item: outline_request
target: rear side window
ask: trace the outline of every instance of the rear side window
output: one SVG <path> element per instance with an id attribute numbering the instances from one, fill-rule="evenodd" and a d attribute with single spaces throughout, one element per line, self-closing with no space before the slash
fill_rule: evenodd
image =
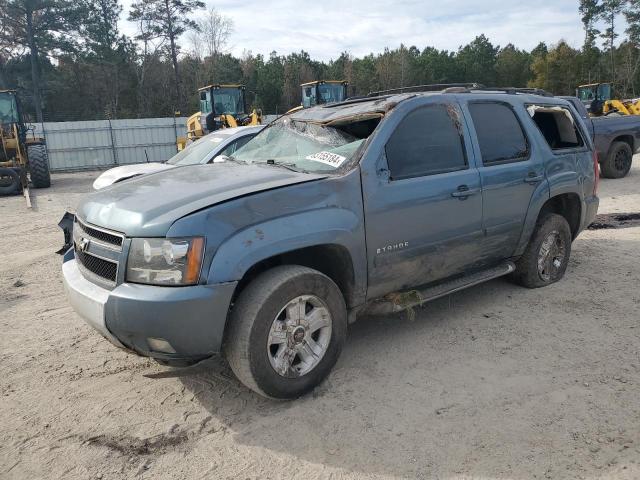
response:
<path id="1" fill-rule="evenodd" d="M 549 146 L 553 151 L 558 150 L 582 147 L 584 143 L 569 109 L 558 106 L 545 106 L 529 105 L 527 109 L 533 120 L 544 137 Z"/>
<path id="2" fill-rule="evenodd" d="M 488 165 L 505 163 L 522 160 L 528 158 L 528 144 L 520 123 L 512 109 L 507 105 L 499 103 L 471 103 L 469 108 L 477 135 L 482 157 L 483 164 Z"/>
<path id="3" fill-rule="evenodd" d="M 460 129 L 458 113 L 454 108 L 443 105 L 430 105 L 413 111 L 402 120 L 387 143 L 385 149 L 392 180 L 439 174 L 467 168 L 462 135 Z"/>

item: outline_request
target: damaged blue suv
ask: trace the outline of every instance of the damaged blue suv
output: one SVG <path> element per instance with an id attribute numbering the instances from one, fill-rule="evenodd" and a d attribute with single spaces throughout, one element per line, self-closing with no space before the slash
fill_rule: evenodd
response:
<path id="1" fill-rule="evenodd" d="M 568 101 L 509 90 L 493 90 L 458 87 L 435 92 L 394 92 L 296 111 L 270 124 L 232 157 L 220 157 L 212 164 L 177 168 L 122 182 L 88 195 L 79 203 L 73 227 L 73 247 L 66 252 L 62 269 L 68 298 L 78 314 L 115 346 L 172 365 L 187 365 L 219 353 L 225 356 L 237 377 L 248 387 L 270 398 L 294 398 L 310 390 L 329 374 L 344 345 L 348 324 L 361 315 L 399 311 L 505 274 L 527 288 L 547 286 L 563 278 L 574 238 L 593 220 L 597 210 L 598 162 L 586 127 Z"/>

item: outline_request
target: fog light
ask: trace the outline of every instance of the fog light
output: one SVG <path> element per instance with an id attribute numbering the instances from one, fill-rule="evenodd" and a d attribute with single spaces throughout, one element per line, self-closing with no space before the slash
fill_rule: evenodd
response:
<path id="1" fill-rule="evenodd" d="M 169 342 L 163 339 L 148 337 L 147 342 L 150 347 L 153 351 L 172 354 L 176 352 Z"/>

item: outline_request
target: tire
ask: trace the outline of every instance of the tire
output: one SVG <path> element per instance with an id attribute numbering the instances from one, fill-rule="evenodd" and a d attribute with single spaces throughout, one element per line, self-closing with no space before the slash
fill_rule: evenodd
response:
<path id="1" fill-rule="evenodd" d="M 241 292 L 231 312 L 224 349 L 225 355 L 236 377 L 247 387 L 264 396 L 279 399 L 297 398 L 317 386 L 328 374 L 338 359 L 346 338 L 347 326 L 347 316 L 345 302 L 339 288 L 328 276 L 307 267 L 288 265 L 274 268 L 258 276 Z M 299 316 L 296 325 L 296 312 L 305 314 Z M 314 317 L 313 324 L 307 321 Z"/>
<path id="2" fill-rule="evenodd" d="M 515 282 L 527 288 L 537 288 L 547 286 L 560 280 L 564 275 L 570 258 L 572 237 L 569 225 L 565 218 L 560 215 L 548 213 L 542 215 L 537 222 L 535 230 L 523 255 L 516 263 L 516 269 L 512 277 Z M 545 256 L 544 249 L 550 248 Z M 546 257 L 546 261 L 541 260 L 542 255 Z"/>
<path id="3" fill-rule="evenodd" d="M 601 173 L 603 177 L 614 179 L 626 177 L 631 167 L 633 155 L 631 147 L 625 142 L 614 142 L 611 146 L 605 160 L 601 162 Z"/>
<path id="4" fill-rule="evenodd" d="M 0 168 L 0 195 L 10 195 L 14 194 L 19 193 L 21 189 L 21 185 L 20 176 L 18 172 L 11 168 Z"/>
<path id="5" fill-rule="evenodd" d="M 47 153 L 44 145 L 32 145 L 28 147 L 28 157 L 31 180 L 34 188 L 48 188 L 50 185 L 50 173 Z"/>

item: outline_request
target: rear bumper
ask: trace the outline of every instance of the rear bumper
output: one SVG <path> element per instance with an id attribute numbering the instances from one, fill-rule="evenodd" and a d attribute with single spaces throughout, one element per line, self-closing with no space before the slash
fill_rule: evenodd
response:
<path id="1" fill-rule="evenodd" d="M 237 282 L 187 287 L 162 287 L 123 283 L 111 291 L 91 283 L 81 275 L 75 259 L 68 259 L 63 265 L 64 284 L 71 304 L 80 316 L 110 342 L 120 348 L 125 348 L 141 355 L 166 360 L 199 360 L 220 352 L 228 310 Z M 158 340 L 169 343 L 170 348 L 163 351 L 155 350 L 151 343 Z"/>
<path id="2" fill-rule="evenodd" d="M 597 214 L 598 209 L 599 205 L 599 198 L 595 195 L 585 198 L 585 205 L 584 218 L 582 223 L 581 230 L 585 229 L 594 221 Z"/>

